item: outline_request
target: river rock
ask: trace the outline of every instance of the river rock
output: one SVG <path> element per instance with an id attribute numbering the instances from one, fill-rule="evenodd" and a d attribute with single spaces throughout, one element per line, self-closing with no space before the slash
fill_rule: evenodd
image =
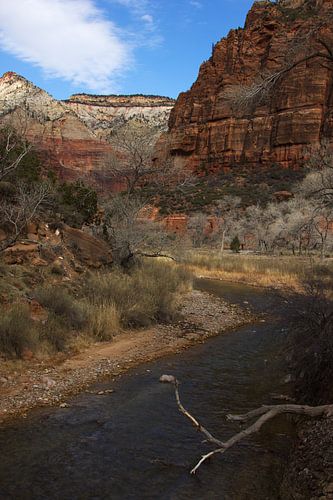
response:
<path id="1" fill-rule="evenodd" d="M 167 375 L 165 374 L 161 376 L 159 380 L 162 383 L 174 383 L 176 382 L 176 378 L 172 375 Z"/>
<path id="2" fill-rule="evenodd" d="M 53 379 L 49 378 L 51 377 L 43 376 L 41 380 L 44 388 L 49 389 L 55 386 L 56 384 L 56 383 Z"/>

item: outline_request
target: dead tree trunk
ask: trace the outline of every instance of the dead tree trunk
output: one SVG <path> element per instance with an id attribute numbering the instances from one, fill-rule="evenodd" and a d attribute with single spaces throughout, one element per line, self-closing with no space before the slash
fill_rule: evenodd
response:
<path id="1" fill-rule="evenodd" d="M 233 436 L 225 442 L 216 438 L 204 427 L 200 424 L 198 420 L 189 413 L 184 407 L 181 402 L 179 392 L 179 382 L 173 375 L 162 375 L 159 381 L 173 384 L 176 398 L 177 405 L 181 413 L 190 420 L 193 426 L 199 431 L 203 433 L 208 441 L 217 446 L 217 448 L 201 457 L 197 464 L 191 469 L 191 474 L 195 474 L 204 461 L 210 458 L 214 455 L 223 453 L 243 439 L 250 435 L 260 431 L 261 427 L 268 421 L 283 413 L 302 415 L 315 418 L 322 417 L 324 418 L 333 417 L 333 404 L 313 407 L 305 405 L 286 404 L 263 406 L 247 413 L 243 415 L 226 415 L 227 420 L 233 421 L 246 422 L 254 418 L 259 417 L 253 424 Z"/>

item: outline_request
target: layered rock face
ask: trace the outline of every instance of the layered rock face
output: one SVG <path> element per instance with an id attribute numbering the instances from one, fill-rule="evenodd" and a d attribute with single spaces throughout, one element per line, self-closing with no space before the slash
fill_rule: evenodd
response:
<path id="1" fill-rule="evenodd" d="M 7 72 L 0 80 L 0 118 L 2 122 L 8 122 L 15 127 L 27 137 L 42 154 L 43 162 L 46 166 L 55 170 L 62 179 L 69 179 L 86 178 L 92 180 L 97 173 L 102 170 L 105 156 L 110 150 L 109 145 L 99 140 L 78 117 L 63 104 L 54 99 L 47 93 L 24 78 L 12 72 Z"/>
<path id="2" fill-rule="evenodd" d="M 282 3 L 275 4 L 266 1 L 256 2 L 248 14 L 244 29 L 231 30 L 227 37 L 216 44 L 210 59 L 201 65 L 197 80 L 188 92 L 180 94 L 172 111 L 169 122 L 169 133 L 164 141 L 180 165 L 196 170 L 224 171 L 239 167 L 267 168 L 274 163 L 286 167 L 298 167 L 303 164 L 309 147 L 316 147 L 324 139 L 333 140 L 333 90 L 332 86 L 333 66 L 330 62 L 318 59 L 311 59 L 298 64 L 281 78 L 265 105 L 260 105 L 250 112 L 244 113 L 234 111 L 225 96 L 226 89 L 238 84 L 249 85 L 262 75 L 278 71 L 290 61 L 318 50 L 312 28 L 321 24 L 325 39 L 333 39 L 332 24 L 326 22 L 327 13 L 333 9 L 332 0 L 286 0 Z M 295 46 L 298 38 L 298 44 L 304 43 L 304 48 Z"/>
<path id="3" fill-rule="evenodd" d="M 117 185 L 110 185 L 105 166 L 111 150 L 110 146 L 105 139 L 112 129 L 122 124 L 131 118 L 143 119 L 147 122 L 165 129 L 173 103 L 172 99 L 149 96 L 99 96 L 79 95 L 73 96 L 67 101 L 57 101 L 47 93 L 16 73 L 7 72 L 0 79 L 0 121 L 4 123 L 8 122 L 16 127 L 25 134 L 28 138 L 43 155 L 43 163 L 57 172 L 62 179 L 72 180 L 79 179 L 85 179 L 100 186 L 117 189 Z"/>
<path id="4" fill-rule="evenodd" d="M 144 121 L 163 130 L 167 129 L 170 112 L 175 102 L 174 100 L 166 97 L 137 95 L 129 96 L 119 96 L 115 95 L 107 96 L 93 96 L 85 94 L 75 94 L 69 98 L 69 100 L 63 102 L 67 109 L 72 110 L 87 126 L 91 130 L 100 138 L 106 138 L 112 129 L 131 119 L 136 119 Z"/>

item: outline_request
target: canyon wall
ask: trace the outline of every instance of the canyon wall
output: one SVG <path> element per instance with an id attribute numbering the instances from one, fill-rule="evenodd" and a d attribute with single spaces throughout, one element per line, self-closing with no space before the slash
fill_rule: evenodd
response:
<path id="1" fill-rule="evenodd" d="M 165 130 L 171 109 L 174 103 L 172 99 L 156 96 L 92 96 L 81 94 L 73 96 L 68 101 L 58 101 L 43 90 L 37 87 L 21 76 L 13 72 L 7 72 L 0 79 L 0 122 L 12 124 L 27 137 L 42 154 L 43 164 L 57 172 L 60 178 L 67 180 L 83 179 L 100 187 L 117 189 L 116 181 L 108 179 L 106 163 L 112 149 L 106 139 L 112 130 L 130 119 L 135 118 Z"/>
<path id="2" fill-rule="evenodd" d="M 215 45 L 210 59 L 201 65 L 197 79 L 189 91 L 180 94 L 171 113 L 169 123 L 169 133 L 164 137 L 163 144 L 176 159 L 179 165 L 195 170 L 228 171 L 240 167 L 248 169 L 268 168 L 275 163 L 283 167 L 296 168 L 303 164 L 310 148 L 315 148 L 324 140 L 333 141 L 333 60 L 311 59 L 305 61 L 284 74 L 265 103 L 246 113 L 233 110 L 224 92 L 237 84 L 247 85 L 286 66 L 291 61 L 299 59 L 313 52 L 327 49 L 318 46 L 318 36 L 323 36 L 333 50 L 332 19 L 328 22 L 328 15 L 332 15 L 333 0 L 286 0 L 277 4 L 266 1 L 255 2 L 247 17 L 244 29 L 231 30 L 228 36 Z"/>
<path id="3" fill-rule="evenodd" d="M 85 94 L 75 94 L 63 103 L 67 109 L 72 110 L 87 126 L 91 130 L 100 138 L 106 138 L 112 129 L 131 119 L 135 119 L 144 121 L 163 130 L 167 130 L 170 112 L 174 104 L 174 100 L 166 97 L 137 95 L 127 96 L 116 95 L 106 96 L 93 96 Z"/>

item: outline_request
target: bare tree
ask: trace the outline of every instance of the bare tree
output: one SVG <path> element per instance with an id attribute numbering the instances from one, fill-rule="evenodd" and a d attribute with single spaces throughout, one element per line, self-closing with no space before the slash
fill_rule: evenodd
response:
<path id="1" fill-rule="evenodd" d="M 165 159 L 154 168 L 153 175 L 150 180 L 151 185 L 167 190 L 172 188 L 172 191 L 178 191 L 184 195 L 189 188 L 193 188 L 198 182 L 198 178 L 194 175 L 192 171 L 177 164 L 172 157 L 169 156 Z"/>
<path id="2" fill-rule="evenodd" d="M 125 195 L 119 195 L 110 199 L 105 205 L 105 214 L 103 226 L 95 228 L 95 231 L 106 239 L 112 248 L 114 261 L 123 267 L 129 267 L 134 263 L 136 258 L 140 256 L 151 257 L 163 257 L 174 258 L 166 253 L 172 245 L 172 235 L 166 232 L 162 226 L 158 221 L 151 220 L 147 215 L 147 206 L 145 202 L 137 196 L 133 195 L 129 197 Z"/>
<path id="3" fill-rule="evenodd" d="M 109 141 L 115 151 L 108 157 L 108 169 L 110 176 L 117 180 L 125 182 L 127 194 L 130 194 L 155 172 L 156 168 L 153 161 L 156 142 L 160 134 L 160 130 L 156 127 L 152 127 L 144 122 L 133 119 L 111 133 Z"/>
<path id="4" fill-rule="evenodd" d="M 225 89 L 223 93 L 224 98 L 228 101 L 234 111 L 243 112 L 251 112 L 255 107 L 263 104 L 266 102 L 272 91 L 284 74 L 286 74 L 291 68 L 287 70 L 285 69 L 275 72 L 262 72 L 251 84 L 240 84 L 231 86 Z"/>
<path id="5" fill-rule="evenodd" d="M 208 222 L 206 213 L 199 212 L 201 213 L 196 213 L 190 216 L 188 220 L 187 228 L 190 234 L 194 247 L 201 247 L 206 239 L 206 233 Z"/>
<path id="6" fill-rule="evenodd" d="M 252 205 L 247 208 L 243 222 L 247 232 L 255 236 L 258 251 L 265 253 L 272 250 L 274 248 L 275 238 L 275 231 L 273 231 L 274 225 L 279 217 L 280 213 L 278 205 L 275 203 L 269 203 L 265 208 L 258 205 Z"/>
<path id="7" fill-rule="evenodd" d="M 329 207 L 322 207 L 320 210 L 316 209 L 313 215 L 312 223 L 314 231 L 316 234 L 319 241 L 321 259 L 323 259 L 326 251 L 329 239 L 332 239 L 332 235 L 331 233 L 333 226 L 333 208 Z"/>
<path id="8" fill-rule="evenodd" d="M 18 132 L 11 126 L 6 126 L 0 130 L 0 181 L 2 181 L 16 170 L 24 159 L 32 149 L 32 145 L 26 140 L 24 136 Z"/>
<path id="9" fill-rule="evenodd" d="M 312 215 L 311 222 L 313 230 L 319 240 L 321 255 L 322 259 L 326 249 L 327 242 L 331 235 L 331 230 L 333 223 L 333 152 L 328 142 L 324 142 L 310 157 L 308 164 L 311 170 L 305 177 L 299 186 L 300 195 L 304 199 L 304 203 L 310 203 L 312 207 Z"/>
<path id="10" fill-rule="evenodd" d="M 299 189 L 302 195 L 306 198 L 311 198 L 318 207 L 327 206 L 333 207 L 333 151 L 328 142 L 323 142 L 319 148 L 311 154 L 308 164 L 310 171 L 301 183 Z"/>
<path id="11" fill-rule="evenodd" d="M 49 183 L 42 183 L 32 187 L 28 187 L 23 184 L 19 184 L 13 199 L 9 201 L 3 201 L 0 208 L 0 224 L 8 232 L 8 236 L 0 245 L 0 252 L 1 252 L 13 244 L 23 235 L 27 228 L 27 224 L 33 220 L 51 193 L 52 189 Z"/>
<path id="12" fill-rule="evenodd" d="M 224 252 L 225 240 L 229 233 L 235 226 L 238 219 L 238 215 L 237 210 L 240 206 L 241 202 L 241 198 L 233 196 L 226 195 L 220 200 L 216 201 L 216 207 L 214 211 L 217 218 L 217 234 L 221 240 L 219 252 L 221 256 Z"/>

